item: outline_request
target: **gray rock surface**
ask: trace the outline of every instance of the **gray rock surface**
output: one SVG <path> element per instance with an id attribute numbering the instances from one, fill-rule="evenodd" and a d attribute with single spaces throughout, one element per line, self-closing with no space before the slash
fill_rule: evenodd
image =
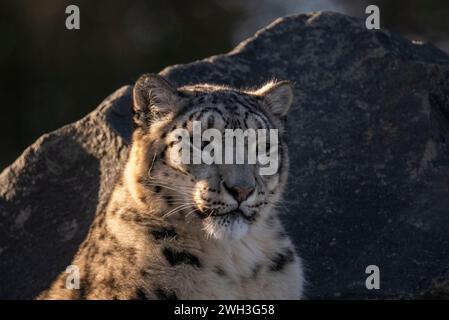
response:
<path id="1" fill-rule="evenodd" d="M 169 67 L 160 73 L 177 85 L 210 81 L 234 86 L 256 86 L 274 77 L 293 81 L 296 95 L 289 121 L 291 171 L 284 218 L 307 267 L 308 298 L 403 298 L 445 296 L 449 270 L 449 57 L 432 45 L 415 43 L 384 30 L 372 31 L 364 29 L 364 21 L 333 13 L 314 13 L 280 18 L 229 53 L 188 64 Z M 27 149 L 21 157 L 0 175 L 0 298 L 32 298 L 50 282 L 70 261 L 96 213 L 104 208 L 113 185 L 126 159 L 131 129 L 131 86 L 120 88 L 94 111 L 81 120 L 45 135 Z M 379 266 L 381 274 L 381 290 L 365 289 L 365 268 L 372 264 Z"/>

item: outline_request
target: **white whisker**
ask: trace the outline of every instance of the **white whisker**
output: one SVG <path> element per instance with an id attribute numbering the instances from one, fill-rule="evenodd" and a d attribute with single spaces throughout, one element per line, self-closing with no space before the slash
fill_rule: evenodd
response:
<path id="1" fill-rule="evenodd" d="M 191 204 L 184 204 L 182 205 L 181 205 L 177 207 L 176 207 L 162 216 L 162 218 L 165 218 L 176 213 L 185 209 L 191 206 Z"/>

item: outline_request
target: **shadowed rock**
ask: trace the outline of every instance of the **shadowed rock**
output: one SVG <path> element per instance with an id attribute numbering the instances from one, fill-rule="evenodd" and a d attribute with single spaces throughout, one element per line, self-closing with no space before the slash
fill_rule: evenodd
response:
<path id="1" fill-rule="evenodd" d="M 285 222 L 307 267 L 308 286 L 306 293 L 309 298 L 390 298 L 443 297 L 447 292 L 449 254 L 449 57 L 432 45 L 415 43 L 383 30 L 366 30 L 364 21 L 333 13 L 316 13 L 280 18 L 229 53 L 184 65 L 176 65 L 160 72 L 176 85 L 209 82 L 248 87 L 257 86 L 272 78 L 287 79 L 294 83 L 295 97 L 288 124 L 291 165 L 289 187 L 285 197 Z M 64 270 L 85 235 L 95 214 L 104 208 L 114 184 L 126 160 L 131 130 L 131 86 L 118 90 L 84 119 L 43 136 L 0 176 L 0 298 L 32 298 L 48 285 L 59 272 Z M 380 290 L 367 290 L 365 268 L 373 264 L 380 268 Z"/>

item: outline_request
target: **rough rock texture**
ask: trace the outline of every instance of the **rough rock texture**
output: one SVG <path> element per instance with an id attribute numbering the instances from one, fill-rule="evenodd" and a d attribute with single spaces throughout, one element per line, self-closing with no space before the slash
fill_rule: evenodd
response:
<path id="1" fill-rule="evenodd" d="M 308 298 L 388 298 L 441 297 L 448 293 L 449 262 L 449 57 L 431 45 L 415 43 L 383 30 L 371 31 L 365 29 L 364 21 L 333 13 L 316 13 L 287 17 L 278 20 L 238 46 L 232 52 L 189 64 L 170 67 L 160 73 L 179 85 L 206 81 L 240 86 L 256 86 L 274 77 L 293 81 L 296 97 L 289 121 L 291 160 L 290 186 L 285 198 L 285 221 L 308 268 Z M 85 235 L 95 214 L 104 207 L 114 183 L 126 159 L 131 128 L 130 113 L 130 86 L 117 91 L 84 119 L 42 137 L 25 151 L 23 155 L 0 175 L 0 298 L 31 298 L 47 286 L 68 263 Z M 367 290 L 365 286 L 365 268 L 372 263 L 380 268 L 381 290 Z"/>

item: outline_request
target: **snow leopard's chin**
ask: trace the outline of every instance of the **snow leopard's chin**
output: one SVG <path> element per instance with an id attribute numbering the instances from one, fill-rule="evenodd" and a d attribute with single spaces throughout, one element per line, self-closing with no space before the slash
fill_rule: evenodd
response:
<path id="1" fill-rule="evenodd" d="M 208 217 L 203 220 L 203 228 L 207 236 L 217 240 L 239 240 L 246 236 L 249 230 L 249 223 L 245 218 L 238 214 L 229 214 L 222 216 L 212 216 Z"/>

